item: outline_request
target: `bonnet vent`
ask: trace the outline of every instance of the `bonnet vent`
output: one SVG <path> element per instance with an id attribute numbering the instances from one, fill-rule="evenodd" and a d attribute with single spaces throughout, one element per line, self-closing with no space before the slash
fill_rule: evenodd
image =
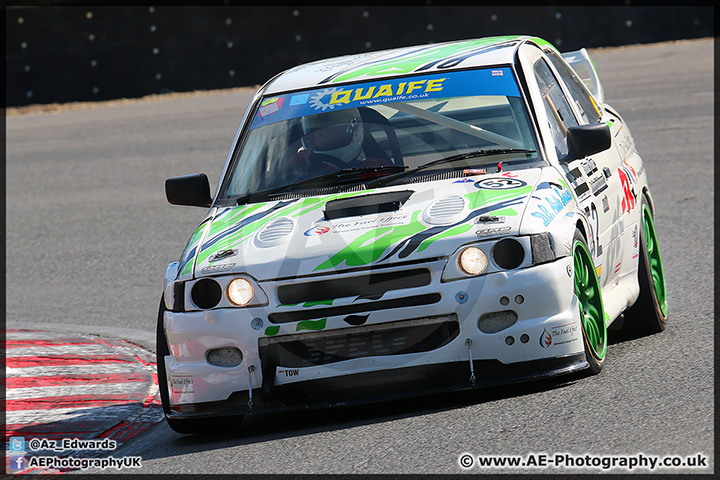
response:
<path id="1" fill-rule="evenodd" d="M 465 201 L 461 196 L 455 195 L 451 195 L 439 199 L 431 204 L 423 213 L 423 220 L 427 223 L 433 225 L 445 225 L 454 223 L 460 220 L 464 217 L 463 213 L 465 209 Z"/>
<path id="2" fill-rule="evenodd" d="M 328 220 L 339 218 L 382 213 L 397 211 L 408 199 L 414 192 L 409 190 L 404 191 L 390 192 L 376 194 L 372 194 L 341 199 L 337 199 L 327 202 L 324 213 L 325 219 Z"/>
<path id="3" fill-rule="evenodd" d="M 272 221 L 264 226 L 257 235 L 255 239 L 256 244 L 261 247 L 268 247 L 277 245 L 284 242 L 286 238 L 290 235 L 294 227 L 294 221 L 287 217 L 282 217 Z"/>

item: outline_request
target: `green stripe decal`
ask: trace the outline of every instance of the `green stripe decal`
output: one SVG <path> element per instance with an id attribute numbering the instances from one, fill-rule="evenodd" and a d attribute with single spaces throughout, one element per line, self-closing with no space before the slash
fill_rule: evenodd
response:
<path id="1" fill-rule="evenodd" d="M 451 43 L 447 45 L 435 45 L 421 46 L 399 57 L 395 55 L 388 59 L 372 62 L 368 65 L 357 67 L 332 79 L 332 83 L 386 76 L 391 73 L 394 75 L 410 73 L 421 67 L 429 68 L 445 61 L 452 61 L 459 63 L 464 59 L 463 55 L 472 56 L 475 49 L 479 47 L 488 46 L 499 42 L 515 40 L 520 36 L 498 36 Z"/>
<path id="2" fill-rule="evenodd" d="M 334 299 L 330 299 L 326 300 L 312 301 L 304 303 L 303 306 L 305 308 L 311 307 L 319 305 L 332 305 L 334 301 Z"/>
<path id="3" fill-rule="evenodd" d="M 265 331 L 265 335 L 270 336 L 275 335 L 279 333 L 280 326 L 269 326 L 271 327 L 267 327 Z"/>
<path id="4" fill-rule="evenodd" d="M 462 234 L 466 232 L 472 228 L 475 224 L 463 224 L 450 229 L 444 232 L 429 238 L 423 241 L 418 248 L 418 252 L 421 252 L 431 245 L 434 242 L 440 239 Z"/>
<path id="5" fill-rule="evenodd" d="M 320 320 L 314 320 L 316 321 L 310 320 L 302 321 L 297 324 L 296 331 L 307 330 L 323 330 L 326 325 L 327 318 L 324 318 Z"/>
<path id="6" fill-rule="evenodd" d="M 359 236 L 345 248 L 314 269 L 316 271 L 336 267 L 344 262 L 346 266 L 361 266 L 377 261 L 391 245 L 398 243 L 426 229 L 418 219 L 420 211 L 415 211 L 409 224 L 376 228 L 369 231 Z"/>
<path id="7" fill-rule="evenodd" d="M 210 222 L 205 222 L 198 226 L 185 247 L 181 261 L 182 266 L 180 268 L 181 272 L 180 275 L 186 275 L 192 273 L 193 263 L 199 247 L 199 243 L 206 228 L 209 226 Z"/>
<path id="8" fill-rule="evenodd" d="M 222 218 L 216 219 L 198 257 L 198 264 L 202 263 L 219 251 L 231 248 L 235 248 L 240 244 L 250 238 L 261 228 L 273 220 L 283 216 L 297 217 L 322 208 L 330 200 L 355 196 L 372 192 L 373 190 L 335 194 L 317 198 L 309 197 L 279 208 L 268 207 L 267 214 L 221 239 L 208 248 L 207 244 L 217 235 L 221 235 L 224 230 L 231 228 L 235 224 L 252 215 L 258 213 L 261 206 L 270 205 L 265 203 L 237 207 Z"/>

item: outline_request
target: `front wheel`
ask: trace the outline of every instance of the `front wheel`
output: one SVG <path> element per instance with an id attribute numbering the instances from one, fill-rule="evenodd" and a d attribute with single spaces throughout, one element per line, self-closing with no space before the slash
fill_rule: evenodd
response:
<path id="1" fill-rule="evenodd" d="M 580 231 L 576 231 L 573 242 L 574 281 L 575 293 L 578 298 L 585 353 L 591 375 L 597 374 L 601 372 L 607 348 L 607 330 L 605 320 L 600 286 L 592 259 L 588 250 L 585 240 Z"/>
<path id="2" fill-rule="evenodd" d="M 165 335 L 163 321 L 166 309 L 164 299 L 165 298 L 161 298 L 157 322 L 156 339 L 156 358 L 158 377 L 158 384 L 160 392 L 162 406 L 169 426 L 177 433 L 188 434 L 215 433 L 220 433 L 228 431 L 228 428 L 235 428 L 239 426 L 243 418 L 242 416 L 235 416 L 227 418 L 197 419 L 174 419 L 166 417 L 170 412 L 170 397 L 168 388 L 167 373 L 165 366 L 165 357 L 170 355 L 168 344 Z"/>
<path id="3" fill-rule="evenodd" d="M 634 305 L 624 312 L 625 321 L 624 328 L 638 334 L 649 334 L 658 333 L 665 330 L 667 323 L 668 305 L 664 272 L 652 215 L 644 196 L 641 205 L 641 220 L 638 270 L 638 280 L 640 288 L 640 294 Z"/>

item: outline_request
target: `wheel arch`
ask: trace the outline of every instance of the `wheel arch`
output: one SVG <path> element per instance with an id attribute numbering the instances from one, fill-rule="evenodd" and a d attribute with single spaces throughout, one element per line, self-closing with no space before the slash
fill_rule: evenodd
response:
<path id="1" fill-rule="evenodd" d="M 642 191 L 642 195 L 646 198 L 651 214 L 654 219 L 655 212 L 655 208 L 653 200 L 648 186 L 644 185 Z"/>
<path id="2" fill-rule="evenodd" d="M 584 222 L 580 219 L 578 219 L 576 223 L 576 227 L 580 232 L 587 243 L 588 237 L 586 229 Z"/>

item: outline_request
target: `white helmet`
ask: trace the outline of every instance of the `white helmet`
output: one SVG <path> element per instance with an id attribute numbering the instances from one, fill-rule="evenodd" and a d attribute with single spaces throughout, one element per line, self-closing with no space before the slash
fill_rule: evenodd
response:
<path id="1" fill-rule="evenodd" d="M 324 112 L 301 118 L 302 143 L 306 148 L 316 153 L 330 155 L 337 158 L 346 163 L 350 162 L 358 157 L 362 150 L 364 131 L 362 120 L 358 108 L 352 108 L 341 110 Z"/>

